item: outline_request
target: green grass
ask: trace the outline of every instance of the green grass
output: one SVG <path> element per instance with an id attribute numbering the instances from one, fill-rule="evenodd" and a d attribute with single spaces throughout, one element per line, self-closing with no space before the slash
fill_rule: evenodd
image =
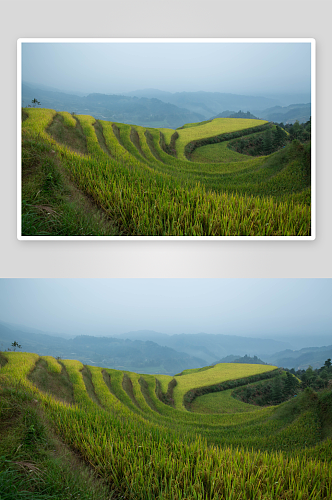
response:
<path id="1" fill-rule="evenodd" d="M 213 120 L 204 120 L 206 121 L 190 123 L 186 124 L 181 127 L 180 126 L 177 130 L 193 127 L 200 126 L 211 122 Z"/>
<path id="2" fill-rule="evenodd" d="M 260 409 L 252 408 L 247 412 L 239 412 L 238 402 L 234 401 L 233 412 L 227 390 L 223 392 L 222 399 L 231 413 L 200 414 L 176 409 L 162 403 L 155 395 L 155 377 L 93 367 L 85 367 L 79 362 L 71 360 L 64 361 L 74 392 L 75 404 L 68 405 L 41 391 L 26 378 L 40 360 L 35 354 L 9 352 L 1 354 L 8 361 L 0 371 L 8 377 L 0 399 L 0 423 L 5 424 L 0 430 L 6 438 L 0 441 L 0 446 L 6 446 L 6 462 L 1 465 L 4 481 L 15 486 L 20 484 L 14 457 L 20 443 L 20 459 L 31 462 L 44 472 L 42 478 L 55 477 L 41 485 L 34 472 L 27 475 L 35 480 L 24 486 L 37 494 L 46 494 L 45 485 L 50 486 L 51 498 L 69 498 L 67 491 L 77 494 L 76 498 L 100 498 L 107 499 L 110 491 L 118 498 L 171 500 L 178 498 L 215 500 L 223 498 L 314 500 L 331 498 L 332 488 L 331 440 L 327 435 L 331 420 L 327 410 L 332 404 L 331 390 L 326 390 L 318 395 L 312 391 L 306 391 L 296 398 L 279 406 Z M 103 483 L 96 482 L 95 477 L 88 483 L 82 474 L 70 465 L 73 455 L 60 463 L 53 476 L 53 466 L 48 463 L 49 452 L 57 448 L 47 435 L 51 426 L 69 450 L 73 450 L 87 463 Z M 216 368 L 179 375 L 176 380 L 189 380 L 203 386 L 205 382 L 227 379 L 225 369 Z M 24 394 L 28 411 L 18 411 L 18 420 L 13 420 L 8 394 Z M 252 366 L 258 371 L 266 366 L 233 364 L 234 369 L 251 371 Z M 43 361 L 49 372 L 58 375 L 55 363 Z M 90 372 L 90 389 L 84 383 L 83 369 Z M 88 394 L 92 386 L 99 403 L 94 402 Z M 147 390 L 141 391 L 140 378 L 146 380 Z M 156 411 L 148 405 L 147 394 L 154 403 Z M 59 477 L 66 487 L 59 491 Z M 103 493 L 96 493 L 95 488 L 104 488 Z M 46 453 L 47 460 L 41 459 L 40 453 Z M 7 428 L 8 417 L 14 425 Z M 162 376 L 163 388 L 168 379 Z M 110 374 L 106 384 L 104 373 Z M 132 384 L 128 391 L 128 378 Z"/>
<path id="3" fill-rule="evenodd" d="M 248 159 L 247 155 L 241 154 L 228 148 L 228 141 L 225 142 L 198 147 L 192 154 L 191 157 L 191 161 L 195 162 L 218 163 L 226 163 L 238 161 L 245 161 Z"/>
<path id="4" fill-rule="evenodd" d="M 267 157 L 251 158 L 232 152 L 232 158 L 226 156 L 216 163 L 194 162 L 172 156 L 161 148 L 161 131 L 168 142 L 175 131 L 152 129 L 100 121 L 85 115 L 74 117 L 65 113 L 56 113 L 51 110 L 29 108 L 23 112 L 29 116 L 22 123 L 23 142 L 22 229 L 23 236 L 78 236 L 83 235 L 144 236 L 307 236 L 311 231 L 310 159 L 307 151 L 300 145 L 293 144 Z M 258 120 L 216 119 L 211 122 L 179 130 L 179 137 L 174 144 L 185 145 L 187 140 L 197 137 L 208 137 L 212 134 L 241 129 L 259 125 Z M 216 144 L 226 153 L 225 145 Z"/>
<path id="5" fill-rule="evenodd" d="M 233 389 L 230 389 L 222 392 L 212 393 L 197 397 L 191 405 L 191 411 L 198 413 L 216 414 L 217 413 L 233 413 L 253 411 L 257 411 L 257 406 L 244 403 L 240 401 L 234 399 L 232 396 Z"/>
<path id="6" fill-rule="evenodd" d="M 87 145 L 87 141 L 79 122 L 73 116 L 66 112 L 59 112 L 54 117 L 52 121 L 46 129 L 47 133 L 51 135 L 57 142 L 66 146 L 71 150 L 79 154 L 88 154 Z"/>
<path id="7" fill-rule="evenodd" d="M 245 364 L 239 365 L 232 363 L 222 363 L 216 365 L 209 369 L 204 371 L 197 371 L 175 377 L 177 384 L 174 390 L 174 394 L 175 406 L 180 410 L 185 410 L 183 399 L 186 393 L 195 388 L 209 386 L 229 380 L 233 380 L 274 370 L 276 367 L 265 365 L 249 365 Z"/>
<path id="8" fill-rule="evenodd" d="M 159 128 L 159 131 L 164 134 L 165 140 L 167 145 L 168 143 L 169 145 L 172 135 L 173 135 L 175 131 L 173 129 L 163 128 Z M 143 128 L 142 126 L 141 128 Z"/>
<path id="9" fill-rule="evenodd" d="M 33 370 L 29 373 L 28 378 L 34 384 L 43 392 L 51 395 L 62 401 L 70 404 L 74 402 L 73 386 L 64 367 L 58 364 L 55 359 L 49 356 L 45 357 L 41 357 L 37 362 Z M 60 372 L 54 370 L 59 366 L 60 368 Z M 50 362 L 52 358 L 55 363 Z"/>
<path id="10" fill-rule="evenodd" d="M 212 369 L 213 367 L 213 365 L 209 366 L 203 367 L 202 368 L 188 369 L 182 371 L 181 373 L 175 375 L 178 376 L 187 375 L 189 374 L 196 373 Z"/>
<path id="11" fill-rule="evenodd" d="M 92 472 L 54 433 L 40 406 L 40 402 L 34 398 L 23 389 L 16 389 L 2 388 L 0 392 L 0 496 L 1 500 L 69 500 L 104 500 L 112 498 L 109 487 L 101 482 Z"/>
<path id="12" fill-rule="evenodd" d="M 186 158 L 184 153 L 184 149 L 187 144 L 192 141 L 219 135 L 223 133 L 229 133 L 262 125 L 268 122 L 261 120 L 245 119 L 225 118 L 217 118 L 206 123 L 200 124 L 182 129 L 178 129 L 179 138 L 176 142 L 176 147 L 178 155 L 178 158 L 185 160 Z"/>
<path id="13" fill-rule="evenodd" d="M 67 172 L 63 169 L 58 156 L 52 147 L 36 139 L 30 139 L 24 138 L 22 145 L 22 236 L 71 236 L 118 235 L 119 231 L 113 221 L 107 219 L 103 213 L 85 196 L 80 192 L 72 182 Z"/>

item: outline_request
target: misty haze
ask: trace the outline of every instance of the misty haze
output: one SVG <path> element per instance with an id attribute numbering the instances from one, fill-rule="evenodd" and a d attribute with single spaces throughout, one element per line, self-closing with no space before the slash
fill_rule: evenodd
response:
<path id="1" fill-rule="evenodd" d="M 331 280 L 261 280 L 203 279 L 199 280 L 165 279 L 59 280 L 3 280 L 1 284 L 0 344 L 2 349 L 10 347 L 13 338 L 28 352 L 80 360 L 84 363 L 145 373 L 162 373 L 173 375 L 185 369 L 202 367 L 220 362 L 228 362 L 244 356 L 257 357 L 263 362 L 287 368 L 306 369 L 310 366 L 318 368 L 332 353 L 331 318 Z"/>

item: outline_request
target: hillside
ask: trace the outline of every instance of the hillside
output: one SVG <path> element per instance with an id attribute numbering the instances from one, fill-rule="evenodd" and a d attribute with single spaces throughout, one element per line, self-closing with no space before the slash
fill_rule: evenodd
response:
<path id="1" fill-rule="evenodd" d="M 246 113 L 241 111 L 241 110 L 237 112 L 233 111 L 229 111 L 227 110 L 213 117 L 212 119 L 219 118 L 241 118 L 254 119 L 258 119 L 258 118 L 248 111 Z"/>
<path id="2" fill-rule="evenodd" d="M 87 115 L 72 116 L 68 113 L 45 109 L 27 108 L 22 111 L 22 226 L 19 230 L 19 236 L 180 236 L 184 237 L 209 236 L 311 236 L 311 164 L 310 143 L 291 142 L 270 155 L 254 157 L 231 150 L 227 145 L 234 139 L 262 133 L 270 137 L 271 124 L 255 120 L 225 118 L 196 123 L 175 132 L 170 129 L 147 128 L 100 120 Z M 220 161 L 212 163 L 188 161 L 193 151 L 210 144 L 223 146 Z"/>
<path id="3" fill-rule="evenodd" d="M 228 355 L 228 356 L 218 361 L 216 364 L 221 363 L 227 363 L 231 362 L 232 363 L 253 364 L 267 364 L 255 355 L 253 357 L 246 355 L 241 357 L 241 356 Z"/>
<path id="4" fill-rule="evenodd" d="M 119 498 L 141 499 L 152 498 L 167 500 L 177 498 L 216 500 L 222 498 L 281 498 L 296 500 L 307 498 L 314 500 L 329 498 L 332 486 L 331 452 L 332 421 L 327 408 L 331 406 L 331 388 L 317 394 L 309 389 L 277 406 L 259 407 L 233 399 L 228 390 L 279 378 L 282 374 L 274 366 L 226 364 L 186 371 L 174 378 L 163 375 L 146 375 L 88 366 L 73 360 L 57 361 L 49 356 L 41 357 L 31 353 L 1 352 L 0 357 L 0 435 L 0 477 L 6 479 L 2 484 L 2 492 L 25 491 L 35 499 L 48 490 L 54 492 L 51 498 L 65 500 L 71 487 L 77 498 L 89 498 L 85 488 L 90 488 L 90 498 L 96 499 Z M 183 403 L 200 399 L 202 391 L 207 395 L 217 392 L 226 396 L 221 399 L 227 411 L 209 413 L 189 411 Z M 66 461 L 72 452 L 95 473 L 88 483 L 83 477 L 86 473 L 81 468 L 61 467 L 61 460 L 57 460 L 60 444 L 54 445 L 55 439 L 61 440 L 68 449 Z M 209 398 L 200 408 L 213 409 Z M 60 481 L 68 487 L 59 488 Z M 75 490 L 72 485 L 76 474 Z"/>
<path id="5" fill-rule="evenodd" d="M 292 143 L 272 154 L 255 158 L 227 149 L 231 140 L 254 133 L 265 133 L 271 128 L 270 124 L 254 120 L 227 118 L 193 124 L 175 132 L 171 129 L 154 129 L 96 120 L 88 115 L 73 116 L 68 113 L 45 109 L 26 108 L 23 112 L 22 175 L 23 179 L 22 202 L 22 228 L 20 232 L 23 236 L 95 236 L 291 236 L 307 236 L 311 235 L 310 194 L 310 144 Z M 187 160 L 192 152 L 204 145 L 223 145 L 223 152 L 219 163 L 194 162 Z"/>

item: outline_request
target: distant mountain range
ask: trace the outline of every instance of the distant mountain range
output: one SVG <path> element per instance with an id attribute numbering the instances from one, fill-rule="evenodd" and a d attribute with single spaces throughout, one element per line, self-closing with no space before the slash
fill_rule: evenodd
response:
<path id="1" fill-rule="evenodd" d="M 129 332 L 116 337 L 133 340 L 139 339 L 144 341 L 151 340 L 161 345 L 166 346 L 178 351 L 184 352 L 191 356 L 203 359 L 207 365 L 212 364 L 224 357 L 235 352 L 240 356 L 249 355 L 257 355 L 262 357 L 267 355 L 271 355 L 276 352 L 281 348 L 290 348 L 291 344 L 271 339 L 261 339 L 231 335 L 198 333 L 199 334 L 182 334 L 168 335 L 151 331 L 139 331 L 135 332 Z"/>
<path id="2" fill-rule="evenodd" d="M 222 112 L 217 115 L 212 117 L 212 119 L 217 118 L 237 118 L 260 119 L 278 123 L 293 124 L 297 119 L 301 124 L 309 121 L 311 114 L 311 103 L 306 104 L 295 104 L 287 106 L 288 107 L 275 106 L 262 111 L 254 111 L 258 115 L 256 116 L 249 112 L 246 113 L 242 111 L 236 112 L 228 110 Z"/>
<path id="3" fill-rule="evenodd" d="M 76 359 L 85 364 L 130 371 L 138 373 L 157 373 L 173 375 L 186 369 L 205 366 L 205 361 L 182 352 L 178 352 L 173 349 L 161 346 L 154 342 L 137 340 L 132 341 L 109 337 L 96 337 L 85 335 L 78 336 L 72 339 L 68 339 L 37 333 L 14 330 L 0 324 L 0 350 L 11 348 L 11 344 L 15 341 L 22 346 L 22 352 L 32 352 L 42 355 L 58 356 L 64 359 Z"/>
<path id="4" fill-rule="evenodd" d="M 202 91 L 196 92 L 179 92 L 173 93 L 161 91 L 154 89 L 145 89 L 126 93 L 127 96 L 136 97 L 155 98 L 167 103 L 172 104 L 204 116 L 205 120 L 228 109 L 242 110 L 244 111 L 263 110 L 269 107 L 276 106 L 282 104 L 276 99 L 254 96 L 250 96 L 216 92 L 206 92 Z"/>
<path id="5" fill-rule="evenodd" d="M 304 123 L 310 120 L 311 114 L 311 103 L 305 104 L 293 104 L 285 107 L 277 106 L 261 111 L 257 112 L 260 119 L 264 119 L 270 121 L 278 123 L 291 124 L 297 120 L 301 123 Z"/>
<path id="6" fill-rule="evenodd" d="M 41 107 L 51 109 L 58 111 L 67 111 L 71 113 L 90 115 L 98 119 L 122 123 L 134 124 L 146 127 L 156 127 L 171 128 L 175 129 L 185 124 L 205 120 L 203 115 L 162 101 L 157 99 L 140 98 L 120 95 L 90 94 L 86 96 L 80 96 L 35 88 L 23 83 L 22 88 L 22 106 L 25 107 L 35 98 L 41 103 Z"/>
<path id="7" fill-rule="evenodd" d="M 54 333 L 47 333 L 32 328 L 0 321 L 0 350 L 11 348 L 11 344 L 15 341 L 22 345 L 22 351 L 29 352 L 34 352 L 40 355 L 60 356 L 65 359 L 77 359 L 86 364 L 94 364 L 98 366 L 133 371 L 140 373 L 161 373 L 173 375 L 189 368 L 197 368 L 222 362 L 248 362 L 254 358 L 254 362 L 262 362 L 286 368 L 305 369 L 310 365 L 314 368 L 320 368 L 328 358 L 332 358 L 332 345 L 320 347 L 306 347 L 298 350 L 294 350 L 291 342 L 312 342 L 312 337 L 289 337 L 290 342 L 263 338 L 244 337 L 232 335 L 199 333 L 195 334 L 181 334 L 169 335 L 153 331 L 145 330 L 130 332 L 119 335 L 96 337 L 89 335 L 81 335 L 71 338 Z"/>
<path id="8" fill-rule="evenodd" d="M 238 114 L 240 110 L 251 113 L 259 118 L 277 122 L 292 123 L 297 119 L 301 122 L 308 121 L 311 113 L 309 104 L 292 104 L 286 107 L 281 107 L 279 99 L 214 92 L 178 92 L 174 93 L 151 89 L 140 90 L 122 94 L 109 94 L 93 93 L 86 95 L 79 92 L 75 93 L 71 91 L 65 92 L 60 91 L 53 87 L 23 82 L 22 87 L 22 106 L 28 106 L 34 98 L 41 102 L 41 107 L 81 114 L 88 114 L 96 118 L 116 122 L 133 124 L 150 127 L 178 128 L 187 123 L 199 122 L 214 117 L 227 117 L 231 115 L 235 117 L 243 117 Z M 227 111 L 232 109 L 236 111 Z"/>
<path id="9" fill-rule="evenodd" d="M 36 97 L 41 103 L 41 107 L 63 111 L 74 112 L 77 114 L 87 114 L 93 116 L 97 119 L 102 119 L 115 122 L 135 124 L 147 127 L 154 127 L 177 128 L 187 123 L 200 121 L 204 119 L 203 115 L 198 114 L 161 101 L 156 99 L 137 98 L 118 95 L 90 94 L 87 96 L 79 96 L 57 92 L 33 88 L 24 84 L 22 86 L 22 103 L 24 107 Z"/>
<path id="10" fill-rule="evenodd" d="M 324 365 L 324 363 L 328 358 L 332 358 L 332 345 L 327 345 L 329 346 L 303 348 L 296 351 L 288 349 L 274 354 L 274 355 L 266 357 L 266 361 L 270 364 L 274 364 L 278 366 L 291 369 L 292 368 L 297 369 L 307 369 L 309 365 L 314 369 L 319 368 Z"/>

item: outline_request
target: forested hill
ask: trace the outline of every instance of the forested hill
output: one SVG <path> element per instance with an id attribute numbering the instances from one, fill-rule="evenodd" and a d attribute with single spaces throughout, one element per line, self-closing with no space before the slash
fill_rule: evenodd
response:
<path id="1" fill-rule="evenodd" d="M 240 110 L 241 111 L 236 112 L 232 111 L 225 111 L 213 117 L 212 119 L 217 118 L 241 118 L 254 119 L 258 119 L 258 118 L 248 111 L 246 112 L 244 112 Z"/>

